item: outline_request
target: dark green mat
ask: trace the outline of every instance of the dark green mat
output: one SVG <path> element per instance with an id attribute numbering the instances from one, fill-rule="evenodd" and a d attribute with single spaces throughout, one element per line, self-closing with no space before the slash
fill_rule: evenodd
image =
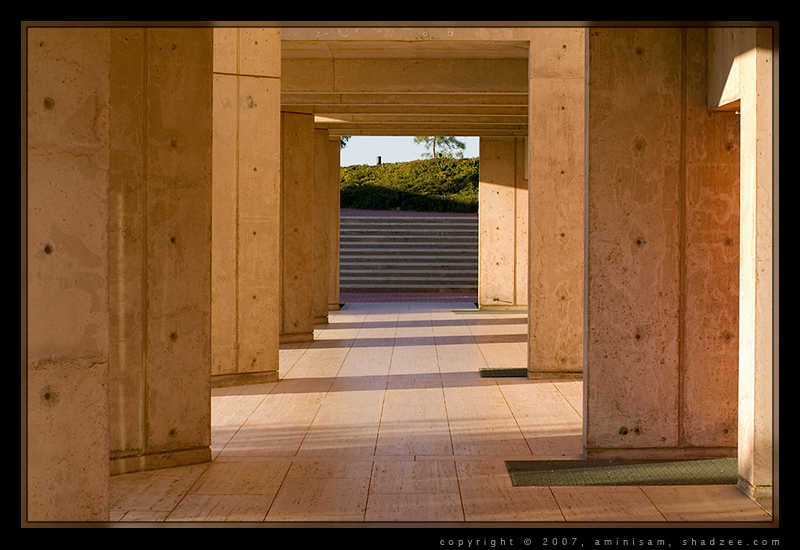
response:
<path id="1" fill-rule="evenodd" d="M 705 485 L 736 484 L 738 480 L 738 471 L 737 458 L 674 460 L 597 460 L 533 461 L 505 461 L 514 486 L 592 486 Z"/>
<path id="2" fill-rule="evenodd" d="M 511 377 L 521 377 L 528 378 L 528 369 L 525 367 L 521 368 L 479 368 L 480 376 L 484 378 Z"/>

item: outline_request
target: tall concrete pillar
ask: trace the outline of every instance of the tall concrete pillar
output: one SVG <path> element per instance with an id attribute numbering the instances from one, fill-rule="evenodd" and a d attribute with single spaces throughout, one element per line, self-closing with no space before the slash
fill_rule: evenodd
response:
<path id="1" fill-rule="evenodd" d="M 706 109 L 707 33 L 702 29 L 590 29 L 588 46 L 587 245 L 587 308 L 584 430 L 586 456 L 642 458 L 736 456 L 738 258 L 736 240 L 738 221 L 738 146 L 736 117 L 729 113 L 711 113 Z"/>
<path id="2" fill-rule="evenodd" d="M 110 103 L 109 77 L 111 70 L 109 29 L 29 28 L 28 32 L 27 133 L 27 185 L 23 183 L 23 196 L 27 195 L 27 280 L 27 324 L 23 338 L 27 337 L 27 520 L 32 521 L 107 521 L 109 511 L 109 470 L 107 382 L 109 361 L 108 262 L 107 230 L 108 226 L 109 123 Z"/>
<path id="3" fill-rule="evenodd" d="M 314 114 L 281 112 L 281 174 L 282 178 L 281 203 L 281 320 L 280 343 L 313 342 L 314 320 L 314 209 L 315 154 L 314 139 Z"/>
<path id="4" fill-rule="evenodd" d="M 212 254 L 212 386 L 268 382 L 278 380 L 280 304 L 280 29 L 258 29 L 214 28 L 214 103 Z"/>
<path id="5" fill-rule="evenodd" d="M 528 345 L 530 378 L 581 378 L 583 370 L 584 350 L 583 338 L 584 306 L 584 104 L 585 42 L 583 29 L 541 29 L 530 30 L 529 81 L 529 133 L 530 161 L 528 198 L 529 202 L 529 291 L 528 306 L 529 332 Z"/>
<path id="6" fill-rule="evenodd" d="M 157 29 L 116 29 L 111 31 L 111 108 L 110 127 L 111 157 L 109 183 L 109 250 L 110 370 L 109 388 L 111 473 L 117 473 L 210 461 L 211 263 L 212 29 Z"/>
<path id="7" fill-rule="evenodd" d="M 340 307 L 340 289 L 339 285 L 340 263 L 339 257 L 340 227 L 340 174 L 341 152 L 340 138 L 336 136 L 331 138 L 328 144 L 328 154 L 327 158 L 329 163 L 328 177 L 330 178 L 329 215 L 328 222 L 330 226 L 328 234 L 330 241 L 329 248 L 330 252 L 329 259 L 330 263 L 328 268 L 329 286 L 328 311 L 337 311 Z"/>
<path id="8" fill-rule="evenodd" d="M 773 381 L 773 315 L 778 311 L 773 309 L 773 257 L 772 253 L 773 157 L 772 129 L 773 112 L 772 29 L 743 29 L 741 33 L 741 53 L 739 57 L 741 85 L 741 242 L 740 300 L 739 391 L 739 487 L 755 499 L 772 498 L 773 472 L 773 435 L 773 389 L 778 387 L 777 380 Z"/>
<path id="9" fill-rule="evenodd" d="M 327 129 L 321 128 L 314 128 L 314 198 L 313 209 L 314 237 L 314 287 L 313 291 L 314 303 L 314 324 L 328 324 L 328 307 L 330 291 L 330 280 L 329 271 L 330 267 L 331 243 L 330 233 L 331 227 L 330 218 L 332 214 L 331 209 L 331 199 L 332 191 L 330 187 L 331 178 L 329 177 L 330 163 L 328 158 L 329 152 L 329 133 Z"/>
<path id="10" fill-rule="evenodd" d="M 479 225 L 479 248 L 480 252 L 478 297 L 480 309 L 509 309 L 528 305 L 528 183 L 526 175 L 528 157 L 525 138 L 480 138 Z"/>

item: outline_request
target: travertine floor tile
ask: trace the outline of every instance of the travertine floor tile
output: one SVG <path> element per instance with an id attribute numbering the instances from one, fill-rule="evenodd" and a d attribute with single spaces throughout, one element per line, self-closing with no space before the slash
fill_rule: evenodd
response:
<path id="1" fill-rule="evenodd" d="M 357 461 L 334 459 L 321 460 L 317 459 L 299 459 L 295 458 L 286 478 L 318 478 L 322 479 L 339 478 L 370 478 L 374 463 L 370 460 Z"/>
<path id="2" fill-rule="evenodd" d="M 664 487 L 658 486 L 642 487 L 642 491 L 651 499 L 668 521 L 703 521 L 707 522 L 754 521 L 772 521 L 771 517 L 765 510 L 734 486 L 721 485 L 719 486 L 672 486 Z"/>
<path id="3" fill-rule="evenodd" d="M 514 488 L 502 458 L 491 460 L 457 460 L 456 463 L 464 513 L 466 521 L 486 522 L 511 521 L 557 522 L 565 521 L 563 516 L 549 488 L 539 487 Z"/>
<path id="4" fill-rule="evenodd" d="M 192 494 L 186 496 L 172 513 L 167 517 L 165 521 L 235 522 L 258 522 L 263 521 L 275 495 L 218 495 Z"/>
<path id="5" fill-rule="evenodd" d="M 427 461 L 386 462 L 378 461 L 374 464 L 370 489 L 370 494 L 385 494 L 408 493 L 431 494 L 457 494 L 459 490 L 454 461 L 431 460 Z"/>
<path id="6" fill-rule="evenodd" d="M 278 383 L 271 383 L 248 386 L 238 386 L 226 388 L 216 388 L 211 391 L 211 423 L 212 427 L 211 440 L 212 459 L 216 458 L 221 449 L 226 445 L 242 425 L 242 421 L 248 417 L 274 388 Z"/>
<path id="7" fill-rule="evenodd" d="M 381 418 L 381 423 L 375 455 L 445 455 L 452 454 L 452 447 L 442 385 L 437 379 L 390 377 L 385 395 Z"/>
<path id="8" fill-rule="evenodd" d="M 471 335 L 437 335 L 434 339 L 439 367 L 441 374 L 460 373 L 479 373 L 481 369 L 487 368 L 488 364 L 486 359 Z"/>
<path id="9" fill-rule="evenodd" d="M 369 477 L 358 478 L 286 478 L 266 517 L 266 521 L 363 521 L 366 508 Z"/>
<path id="10" fill-rule="evenodd" d="M 567 521 L 606 522 L 664 522 L 665 518 L 647 497 L 640 487 L 623 486 L 619 487 L 552 487 L 551 489 Z"/>
<path id="11" fill-rule="evenodd" d="M 530 450 L 505 400 L 496 383 L 490 379 L 464 380 L 460 385 L 455 381 L 444 385 L 445 399 L 455 455 L 481 454 L 495 456 L 505 456 L 530 455 Z"/>
<path id="12" fill-rule="evenodd" d="M 464 517 L 459 494 L 424 494 L 413 493 L 409 494 L 371 494 L 365 516 L 365 522 L 391 522 L 395 521 L 408 522 L 446 522 L 463 521 Z"/>
<path id="13" fill-rule="evenodd" d="M 272 495 L 276 494 L 291 464 L 290 460 L 285 459 L 262 462 L 220 462 L 212 463 L 194 485 L 189 494 L 222 495 Z"/>
<path id="14" fill-rule="evenodd" d="M 230 460 L 243 457 L 274 456 L 292 456 L 296 454 L 334 379 L 328 378 L 296 379 L 282 380 L 279 385 L 246 420 L 237 432 L 220 451 L 218 457 L 225 460 Z"/>
<path id="15" fill-rule="evenodd" d="M 577 412 L 579 416 L 583 416 L 583 380 L 555 380 L 551 382 L 573 408 Z"/>
<path id="16" fill-rule="evenodd" d="M 186 495 L 197 480 L 206 470 L 211 465 L 207 464 L 197 465 L 135 473 L 115 475 L 110 478 L 110 505 L 112 509 L 123 510 L 127 512 L 136 511 L 142 512 L 169 511 L 173 510 L 180 500 Z"/>
<path id="17" fill-rule="evenodd" d="M 119 510 L 111 510 L 110 517 L 110 521 L 137 522 L 160 522 L 165 521 L 170 512 L 168 511 L 135 511 L 127 512 Z"/>
<path id="18" fill-rule="evenodd" d="M 566 457 L 582 457 L 583 450 L 582 435 L 582 419 L 550 381 L 534 381 L 522 379 L 504 379 L 498 386 L 508 404 L 534 456 L 558 459 Z"/>
<path id="19" fill-rule="evenodd" d="M 298 456 L 370 456 L 374 454 L 380 422 L 380 417 L 385 391 L 385 380 L 368 377 L 358 377 L 345 380 L 337 379 L 326 396 L 298 452 Z"/>

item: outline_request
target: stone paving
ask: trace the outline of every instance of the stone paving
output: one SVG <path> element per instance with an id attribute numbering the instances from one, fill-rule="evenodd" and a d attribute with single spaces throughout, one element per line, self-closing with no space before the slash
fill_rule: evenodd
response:
<path id="1" fill-rule="evenodd" d="M 315 330 L 315 342 L 280 346 L 280 382 L 212 390 L 211 463 L 115 476 L 111 480 L 112 521 L 129 522 L 236 522 L 271 523 L 321 522 L 325 525 L 410 522 L 449 525 L 470 523 L 492 525 L 518 522 L 555 523 L 641 522 L 637 526 L 685 522 L 771 522 L 770 508 L 764 509 L 733 486 L 513 487 L 505 460 L 580 460 L 582 451 L 582 381 L 479 377 L 480 367 L 519 367 L 526 364 L 526 315 L 454 314 L 453 310 L 475 308 L 471 302 L 349 303 L 330 315 L 330 323 Z"/>

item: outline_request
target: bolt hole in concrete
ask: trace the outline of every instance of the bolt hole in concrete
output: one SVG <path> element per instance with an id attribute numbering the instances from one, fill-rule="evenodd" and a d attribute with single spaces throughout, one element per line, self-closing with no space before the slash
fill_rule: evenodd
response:
<path id="1" fill-rule="evenodd" d="M 45 387 L 41 395 L 43 404 L 49 406 L 53 406 L 57 403 L 58 399 L 58 394 L 49 387 Z"/>
<path id="2" fill-rule="evenodd" d="M 44 252 L 47 254 L 51 254 L 53 250 L 53 249 L 50 245 L 46 245 L 44 248 Z"/>

